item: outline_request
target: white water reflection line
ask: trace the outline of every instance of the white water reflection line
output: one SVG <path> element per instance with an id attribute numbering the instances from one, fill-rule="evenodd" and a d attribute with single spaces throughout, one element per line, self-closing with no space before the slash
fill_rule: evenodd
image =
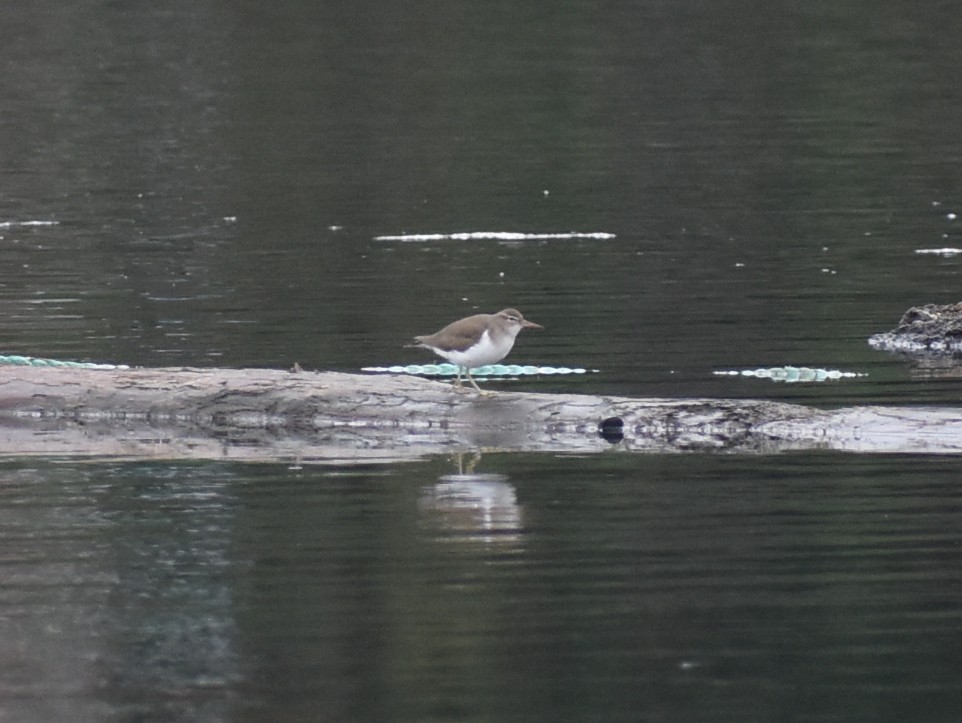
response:
<path id="1" fill-rule="evenodd" d="M 617 238 L 615 234 L 604 232 L 531 233 L 500 231 L 477 231 L 469 232 L 418 234 L 384 235 L 373 237 L 377 241 L 392 241 L 419 242 L 445 240 L 485 240 L 489 239 L 507 241 L 546 240 L 571 239 L 592 239 L 605 240 Z"/>
<path id="2" fill-rule="evenodd" d="M 28 220 L 24 221 L 4 221 L 0 222 L 0 228 L 30 227 L 33 226 L 52 226 L 59 225 L 59 221 L 47 220 Z"/>

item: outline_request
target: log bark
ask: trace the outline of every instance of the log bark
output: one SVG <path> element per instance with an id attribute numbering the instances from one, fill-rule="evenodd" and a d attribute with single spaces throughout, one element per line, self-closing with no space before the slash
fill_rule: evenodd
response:
<path id="1" fill-rule="evenodd" d="M 607 451 L 673 453 L 702 450 L 767 454 L 802 449 L 831 449 L 858 452 L 962 453 L 962 409 L 861 407 L 827 410 L 761 400 L 701 399 L 655 399 L 500 391 L 492 396 L 454 392 L 449 384 L 408 376 L 361 375 L 330 372 L 170 368 L 99 370 L 0 366 L 0 454 L 7 456 L 62 455 L 124 458 L 219 459 L 309 462 L 394 461 L 444 453 L 486 450 L 594 454 Z"/>

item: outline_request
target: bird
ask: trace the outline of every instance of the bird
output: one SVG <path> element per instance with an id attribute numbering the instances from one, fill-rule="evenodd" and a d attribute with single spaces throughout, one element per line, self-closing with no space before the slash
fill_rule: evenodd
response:
<path id="1" fill-rule="evenodd" d="M 433 334 L 414 337 L 414 343 L 408 346 L 427 349 L 459 367 L 454 389 L 462 390 L 461 380 L 462 370 L 477 391 L 482 392 L 471 375 L 470 369 L 499 362 L 510 352 L 521 329 L 544 329 L 541 325 L 525 319 L 519 310 L 508 308 L 493 314 L 477 314 L 453 322 Z"/>

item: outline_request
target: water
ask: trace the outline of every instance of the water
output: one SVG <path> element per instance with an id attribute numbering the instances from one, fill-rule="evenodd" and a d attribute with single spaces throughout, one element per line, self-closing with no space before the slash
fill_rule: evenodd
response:
<path id="1" fill-rule="evenodd" d="M 7 653 L 1 674 L 3 710 L 13 720 L 175 719 L 180 720 L 452 720 L 554 719 L 659 720 L 951 720 L 960 699 L 958 635 L 961 631 L 957 470 L 955 460 L 879 459 L 817 455 L 764 459 L 689 456 L 591 459 L 486 455 L 479 459 L 436 460 L 394 468 L 300 469 L 266 466 L 4 464 L 0 624 Z"/>
<path id="2" fill-rule="evenodd" d="M 397 9 L 371 3 L 174 2 L 155 7 L 44 1 L 2 8 L 0 160 L 0 353 L 130 364 L 357 369 L 432 360 L 401 345 L 462 315 L 514 305 L 547 330 L 521 336 L 509 362 L 599 369 L 598 374 L 491 382 L 491 387 L 647 396 L 764 397 L 835 407 L 860 403 L 959 405 L 956 381 L 867 347 L 868 335 L 891 328 L 910 304 L 957 302 L 961 258 L 914 254 L 916 249 L 959 246 L 959 136 L 945 120 L 961 115 L 955 15 L 908 2 L 783 4 L 760 9 L 748 3 L 464 4 Z M 2 449 L 0 493 L 0 717 L 16 720 L 955 720 L 959 703 L 958 462 L 951 458 L 801 454 L 778 457 L 484 455 L 378 466 L 28 460 Z M 865 373 L 865 377 L 805 386 L 713 375 L 716 370 L 801 365 Z M 611 233 L 615 238 L 397 241 L 376 236 L 474 232 Z"/>

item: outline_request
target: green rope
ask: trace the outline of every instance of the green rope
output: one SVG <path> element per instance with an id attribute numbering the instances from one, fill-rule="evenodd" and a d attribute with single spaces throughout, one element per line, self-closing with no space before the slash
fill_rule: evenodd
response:
<path id="1" fill-rule="evenodd" d="M 17 366 L 48 367 L 80 369 L 122 370 L 130 368 L 126 365 L 99 364 L 97 363 L 66 361 L 54 360 L 15 355 L 0 355 L 0 366 Z"/>
<path id="2" fill-rule="evenodd" d="M 583 374 L 598 371 L 579 368 L 539 366 L 523 365 L 506 365 L 496 364 L 471 369 L 472 374 L 481 377 L 504 377 L 530 375 L 554 375 Z M 362 371 L 385 373 L 406 374 L 432 376 L 455 376 L 459 369 L 457 365 L 446 363 L 430 364 L 381 367 L 363 367 Z"/>
<path id="3" fill-rule="evenodd" d="M 867 377 L 866 373 L 862 373 L 816 368 L 785 366 L 784 367 L 735 370 L 714 371 L 714 375 L 725 376 L 737 376 L 761 378 L 779 382 L 793 383 L 798 382 L 819 382 L 849 378 Z"/>

